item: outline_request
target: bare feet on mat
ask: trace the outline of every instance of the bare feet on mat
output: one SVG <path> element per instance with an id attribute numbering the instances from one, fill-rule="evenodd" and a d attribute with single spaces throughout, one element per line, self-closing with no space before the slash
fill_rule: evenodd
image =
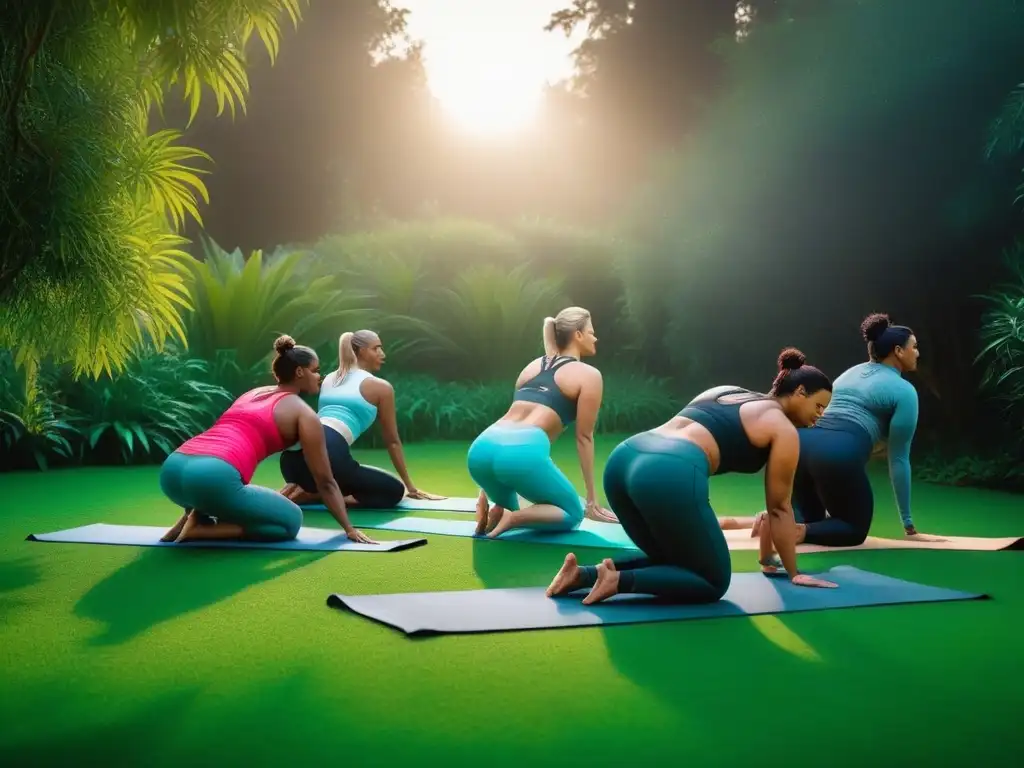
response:
<path id="1" fill-rule="evenodd" d="M 489 507 L 487 498 L 485 494 L 481 493 L 477 500 L 475 512 L 475 523 L 476 521 L 475 535 L 482 535 L 486 532 L 488 520 L 488 511 Z"/>
<path id="2" fill-rule="evenodd" d="M 197 529 L 202 525 L 200 517 L 193 509 L 188 514 L 175 540 L 175 543 L 183 543 L 191 539 L 194 535 Z"/>
<path id="3" fill-rule="evenodd" d="M 160 541 L 167 543 L 176 541 L 186 523 L 187 520 L 192 512 L 190 509 L 186 509 L 184 513 L 174 526 L 167 531 L 161 538 Z"/>
<path id="4" fill-rule="evenodd" d="M 495 538 L 511 528 L 514 522 L 510 515 L 506 514 L 506 509 L 496 504 L 489 509 L 487 517 L 487 536 L 490 538 Z"/>
<path id="5" fill-rule="evenodd" d="M 582 601 L 583 605 L 588 605 L 605 600 L 617 594 L 620 575 L 611 559 L 606 558 L 599 565 L 597 569 L 597 581 L 589 593 Z"/>
<path id="6" fill-rule="evenodd" d="M 580 569 L 576 558 L 573 553 L 566 554 L 566 556 L 563 564 L 546 591 L 546 595 L 550 597 L 567 594 L 577 588 L 580 577 Z"/>

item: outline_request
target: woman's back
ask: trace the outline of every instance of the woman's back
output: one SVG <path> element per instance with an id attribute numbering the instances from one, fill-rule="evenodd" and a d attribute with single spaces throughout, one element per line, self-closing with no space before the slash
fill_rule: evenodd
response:
<path id="1" fill-rule="evenodd" d="M 817 428 L 839 428 L 850 423 L 856 424 L 867 433 L 872 444 L 888 436 L 892 416 L 903 407 L 913 409 L 916 422 L 917 394 L 913 386 L 901 376 L 900 372 L 890 366 L 875 362 L 865 362 L 852 367 L 839 376 L 834 382 L 832 400 L 817 424 Z"/>
<path id="2" fill-rule="evenodd" d="M 257 466 L 265 458 L 284 449 L 287 445 L 274 418 L 274 411 L 278 403 L 292 393 L 264 387 L 246 392 L 234 401 L 209 429 L 191 438 L 178 448 L 179 452 L 192 455 L 208 455 L 223 459 L 239 470 L 245 483 L 249 483 Z"/>

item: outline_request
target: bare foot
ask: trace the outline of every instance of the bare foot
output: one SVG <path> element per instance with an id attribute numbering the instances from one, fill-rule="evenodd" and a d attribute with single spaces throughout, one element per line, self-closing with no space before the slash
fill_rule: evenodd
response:
<path id="1" fill-rule="evenodd" d="M 477 501 L 475 515 L 476 526 L 474 535 L 478 536 L 485 533 L 488 525 L 488 501 L 486 495 L 481 494 Z"/>
<path id="2" fill-rule="evenodd" d="M 546 595 L 549 597 L 566 594 L 578 588 L 581 572 L 576 558 L 573 553 L 566 554 L 566 556 L 563 564 L 546 591 Z"/>
<path id="3" fill-rule="evenodd" d="M 490 538 L 495 538 L 512 527 L 513 521 L 504 508 L 494 504 L 488 512 L 487 535 Z"/>
<path id="4" fill-rule="evenodd" d="M 585 606 L 602 601 L 618 594 L 619 574 L 610 558 L 605 558 L 597 568 L 597 581 L 589 593 L 582 602 Z"/>
<path id="5" fill-rule="evenodd" d="M 174 526 L 167 531 L 160 539 L 161 542 L 172 542 L 176 540 L 180 534 L 188 518 L 193 511 L 187 508 L 184 513 Z"/>
<path id="6" fill-rule="evenodd" d="M 186 517 L 178 535 L 175 540 L 175 543 L 183 543 L 190 540 L 198 527 L 201 527 L 203 524 L 199 515 L 192 509 Z"/>
<path id="7" fill-rule="evenodd" d="M 740 528 L 740 526 L 737 520 L 733 518 L 720 518 L 719 520 L 720 530 L 734 530 Z"/>

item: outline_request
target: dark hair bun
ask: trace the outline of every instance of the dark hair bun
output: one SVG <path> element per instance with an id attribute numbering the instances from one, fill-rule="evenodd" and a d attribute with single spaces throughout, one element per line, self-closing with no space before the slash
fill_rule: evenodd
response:
<path id="1" fill-rule="evenodd" d="M 792 347 L 783 350 L 778 357 L 778 364 L 779 370 L 796 370 L 803 366 L 806 362 L 807 358 L 801 351 Z"/>
<path id="2" fill-rule="evenodd" d="M 873 313 L 866 317 L 862 323 L 860 328 L 864 340 L 868 342 L 873 342 L 879 339 L 884 332 L 890 325 L 890 321 L 888 315 L 880 313 Z"/>
<path id="3" fill-rule="evenodd" d="M 287 335 L 282 335 L 275 340 L 274 345 L 275 351 L 279 354 L 284 354 L 295 347 L 296 343 L 293 338 Z"/>

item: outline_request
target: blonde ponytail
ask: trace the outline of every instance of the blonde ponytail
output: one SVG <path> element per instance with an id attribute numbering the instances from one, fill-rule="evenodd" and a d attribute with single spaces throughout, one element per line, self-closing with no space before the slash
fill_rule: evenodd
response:
<path id="1" fill-rule="evenodd" d="M 356 365 L 356 356 L 352 341 L 354 335 L 353 332 L 344 332 L 339 339 L 339 366 L 335 374 L 335 384 L 341 384 L 348 373 Z"/>
<path id="2" fill-rule="evenodd" d="M 542 334 L 544 350 L 545 355 L 552 358 L 558 354 L 558 347 L 556 341 L 555 327 L 556 323 L 555 318 L 551 317 L 546 317 L 543 323 Z"/>

